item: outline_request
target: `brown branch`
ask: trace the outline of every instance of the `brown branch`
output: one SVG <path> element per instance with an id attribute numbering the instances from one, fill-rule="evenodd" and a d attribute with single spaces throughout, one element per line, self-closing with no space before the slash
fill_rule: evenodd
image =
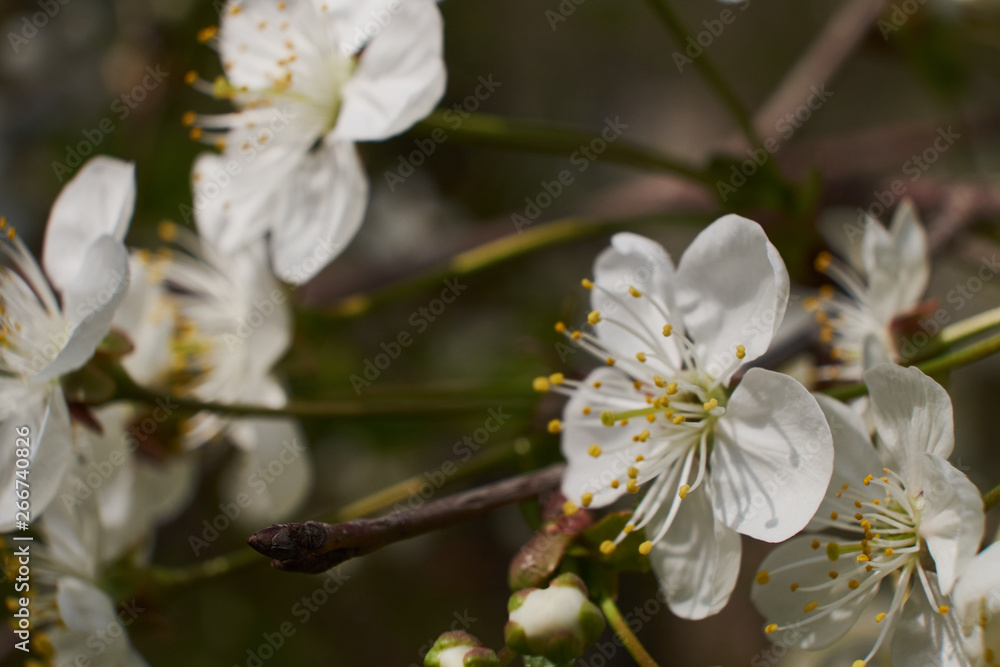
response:
<path id="1" fill-rule="evenodd" d="M 338 524 L 310 521 L 303 524 L 276 524 L 256 532 L 248 540 L 248 544 L 259 553 L 272 558 L 272 566 L 283 571 L 314 573 L 322 572 L 351 558 L 368 554 L 386 545 L 432 531 L 512 503 L 532 498 L 542 492 L 557 488 L 565 470 L 565 464 L 557 464 L 544 469 L 450 496 L 415 509 L 393 513 L 379 518 L 359 520 Z"/>

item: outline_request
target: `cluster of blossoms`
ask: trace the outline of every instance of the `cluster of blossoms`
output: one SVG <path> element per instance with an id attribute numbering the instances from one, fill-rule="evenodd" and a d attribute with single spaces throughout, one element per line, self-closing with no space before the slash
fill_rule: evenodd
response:
<path id="1" fill-rule="evenodd" d="M 160 249 L 128 249 L 124 244 L 136 200 L 134 165 L 99 156 L 82 168 L 52 206 L 40 266 L 5 219 L 0 218 L 0 447 L 12 448 L 25 429 L 31 435 L 26 467 L 4 466 L 0 475 L 0 533 L 23 529 L 23 488 L 30 477 L 30 512 L 41 536 L 32 599 L 35 649 L 54 664 L 146 665 L 128 641 L 126 617 L 108 591 L 108 573 L 116 567 L 148 568 L 156 528 L 182 511 L 194 493 L 205 450 L 235 449 L 220 494 L 240 501 L 248 527 L 292 516 L 309 494 L 313 466 L 298 422 L 285 417 L 221 416 L 220 406 L 251 406 L 273 415 L 289 401 L 275 367 L 291 346 L 293 320 L 284 283 L 304 284 L 345 249 L 364 220 L 369 185 L 354 143 L 387 139 L 408 129 L 435 109 L 445 89 L 442 18 L 434 0 L 233 0 L 223 10 L 221 25 L 201 34 L 220 53 L 224 75 L 209 82 L 190 72 L 187 82 L 236 108 L 228 114 L 184 114 L 192 137 L 213 146 L 193 166 L 195 229 L 160 223 Z M 535 390 L 568 395 L 562 418 L 550 422 L 568 465 L 561 487 L 566 515 L 630 502 L 625 522 L 587 553 L 603 566 L 628 548 L 654 571 L 671 611 L 688 620 L 718 614 L 732 595 L 740 571 L 742 535 L 778 545 L 763 562 L 751 592 L 768 636 L 807 650 L 829 647 L 860 621 L 884 583 L 894 588 L 886 608 L 873 617 L 878 637 L 854 667 L 866 665 L 888 641 L 895 664 L 994 665 L 1000 632 L 992 616 L 1000 599 L 1000 549 L 980 550 L 986 517 L 977 487 L 947 462 L 954 446 L 951 400 L 944 388 L 912 367 L 898 340 L 920 308 L 930 273 L 927 238 L 911 204 L 903 203 L 887 229 L 869 220 L 857 254 L 841 245 L 844 261 L 823 252 L 815 267 L 836 282 L 809 301 L 829 350 L 817 380 L 864 380 L 869 399 L 849 405 L 812 391 L 789 375 L 757 366 L 778 336 L 789 300 L 790 280 L 784 262 L 759 224 L 737 215 L 723 216 L 701 232 L 676 264 L 660 244 L 632 233 L 616 234 L 583 284 L 591 300 L 585 323 L 555 329 L 603 363 L 580 380 L 558 373 L 535 379 Z M 583 579 L 555 564 L 541 586 L 518 590 L 510 599 L 505 649 L 559 663 L 573 662 L 602 633 L 606 621 Z M 425 657 L 428 667 L 482 667 L 504 664 L 500 656 L 466 633 L 446 633 Z M 209 408 L 197 413 L 117 394 L 96 408 L 74 382 L 122 371 L 112 384 Z"/>

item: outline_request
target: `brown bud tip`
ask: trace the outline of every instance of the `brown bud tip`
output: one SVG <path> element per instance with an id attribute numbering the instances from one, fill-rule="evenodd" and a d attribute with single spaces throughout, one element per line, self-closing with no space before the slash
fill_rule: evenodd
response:
<path id="1" fill-rule="evenodd" d="M 304 524 L 276 524 L 256 532 L 248 538 L 248 544 L 259 553 L 277 560 L 289 560 L 299 558 L 321 547 L 325 539 L 325 531 L 320 523 L 311 521 Z"/>

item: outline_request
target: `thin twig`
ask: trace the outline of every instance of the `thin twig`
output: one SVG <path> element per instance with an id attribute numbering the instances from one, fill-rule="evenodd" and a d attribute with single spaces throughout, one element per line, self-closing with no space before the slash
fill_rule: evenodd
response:
<path id="1" fill-rule="evenodd" d="M 615 602 L 610 596 L 605 596 L 600 602 L 601 609 L 616 634 L 622 641 L 626 649 L 640 667 L 658 667 L 657 663 L 649 654 L 636 636 L 629 627 L 627 622 L 622 615 Z"/>
<path id="2" fill-rule="evenodd" d="M 271 558 L 273 567 L 285 571 L 320 573 L 351 558 L 367 554 L 391 543 L 426 533 L 481 514 L 505 505 L 527 499 L 558 486 L 565 469 L 565 464 L 557 464 L 541 470 L 447 497 L 416 509 L 393 513 L 383 517 L 334 524 L 312 521 L 302 524 L 276 524 L 255 533 L 248 540 L 248 544 L 258 552 Z"/>

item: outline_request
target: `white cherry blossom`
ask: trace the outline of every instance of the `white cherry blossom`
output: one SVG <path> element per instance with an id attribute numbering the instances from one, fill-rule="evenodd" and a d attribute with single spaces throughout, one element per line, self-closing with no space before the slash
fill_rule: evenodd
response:
<path id="1" fill-rule="evenodd" d="M 570 463 L 561 488 L 568 499 L 588 507 L 602 507 L 648 486 L 623 533 L 600 547 L 608 554 L 633 530 L 644 527 L 647 539 L 640 548 L 650 559 L 673 612 L 693 620 L 716 613 L 726 604 L 737 577 L 741 554 L 740 533 L 771 542 L 783 541 L 806 526 L 818 506 L 831 473 L 833 453 L 830 431 L 815 399 L 793 378 L 763 369 L 749 369 L 735 388 L 730 386 L 735 373 L 766 351 L 786 309 L 789 283 L 784 263 L 758 224 L 731 214 L 710 225 L 689 246 L 676 269 L 661 245 L 635 234 L 619 233 L 595 262 L 593 281 L 583 281 L 591 293 L 590 332 L 558 326 L 572 341 L 606 363 L 580 382 L 557 375 L 536 380 L 536 388 L 570 393 L 562 421 L 549 425 L 552 432 L 562 431 L 562 452 Z"/>

